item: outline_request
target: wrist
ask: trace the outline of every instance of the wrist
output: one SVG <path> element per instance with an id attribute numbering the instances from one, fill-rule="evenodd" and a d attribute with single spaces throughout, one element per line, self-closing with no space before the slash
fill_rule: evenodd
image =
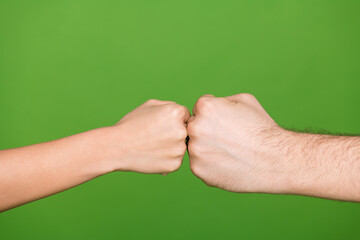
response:
<path id="1" fill-rule="evenodd" d="M 268 166 L 267 167 L 266 179 L 270 179 L 268 181 L 264 181 L 264 188 L 260 190 L 260 192 L 280 194 L 284 194 L 291 193 L 298 183 L 297 177 L 300 164 L 299 164 L 297 149 L 300 143 L 298 138 L 297 133 L 286 130 L 276 125 L 263 131 L 258 135 L 261 139 L 259 140 L 256 152 L 258 156 L 264 159 Z"/>
<path id="2" fill-rule="evenodd" d="M 273 172 L 277 175 L 271 177 L 275 180 L 273 184 L 275 190 L 274 193 L 285 194 L 289 194 L 316 195 L 317 188 L 314 183 L 316 176 L 315 172 L 317 168 L 316 163 L 310 154 L 311 150 L 313 146 L 309 138 L 311 134 L 298 133 L 278 127 L 272 131 L 269 140 L 265 146 L 266 150 L 273 159 Z"/>
<path id="3" fill-rule="evenodd" d="M 281 140 L 279 140 L 279 146 L 283 145 L 282 148 L 278 150 L 278 154 L 279 162 L 282 165 L 281 170 L 283 173 L 283 177 L 282 182 L 279 193 L 284 194 L 304 194 L 308 191 L 309 183 L 313 181 L 313 173 L 309 170 L 314 168 L 316 166 L 310 166 L 308 162 L 304 161 L 306 159 L 303 157 L 309 153 L 305 150 L 308 148 L 305 134 L 295 132 L 283 129 Z"/>
<path id="4" fill-rule="evenodd" d="M 92 130 L 91 130 L 84 133 L 84 141 L 86 145 L 87 158 L 87 162 L 88 166 L 91 170 L 89 170 L 93 172 L 97 175 L 103 175 L 114 171 L 118 169 L 119 156 L 114 156 L 114 132 L 112 127 L 104 127 Z"/>
<path id="5" fill-rule="evenodd" d="M 258 158 L 262 158 L 266 164 L 264 168 L 266 171 L 264 174 L 262 189 L 258 189 L 262 192 L 280 194 L 303 194 L 315 189 L 308 189 L 314 186 L 310 185 L 314 178 L 313 170 L 315 167 L 315 162 L 303 161 L 310 156 L 303 156 L 309 154 L 307 150 L 309 146 L 308 140 L 305 134 L 289 131 L 276 125 L 263 131 L 258 135 L 257 144 L 255 152 Z"/>

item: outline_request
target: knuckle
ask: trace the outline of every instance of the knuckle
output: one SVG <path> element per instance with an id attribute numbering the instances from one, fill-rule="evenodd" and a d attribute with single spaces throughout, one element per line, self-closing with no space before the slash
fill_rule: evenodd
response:
<path id="1" fill-rule="evenodd" d="M 179 157 L 183 157 L 187 149 L 187 145 L 186 145 L 185 141 L 182 141 L 182 142 L 174 144 L 172 148 L 172 157 L 178 158 Z"/>
<path id="2" fill-rule="evenodd" d="M 256 101 L 256 100 L 255 96 L 249 93 L 240 93 L 239 95 L 239 99 L 244 102 L 251 102 Z"/>
<path id="3" fill-rule="evenodd" d="M 190 135 L 197 135 L 198 131 L 199 131 L 199 127 L 197 123 L 195 121 L 191 121 L 193 122 L 188 123 L 187 127 L 187 131 L 190 137 Z"/>
<path id="4" fill-rule="evenodd" d="M 169 172 L 173 172 L 179 169 L 181 166 L 182 161 L 180 160 L 176 160 L 178 161 L 171 162 L 171 164 L 169 164 L 168 171 Z"/>
<path id="5" fill-rule="evenodd" d="M 198 144 L 190 139 L 188 143 L 188 148 L 187 146 L 189 154 L 189 155 L 194 156 L 199 156 L 201 154 L 201 150 Z"/>
<path id="6" fill-rule="evenodd" d="M 184 118 L 186 113 L 185 111 L 185 107 L 184 107 L 180 105 L 174 104 L 174 106 L 172 106 L 171 110 L 173 115 L 176 117 Z"/>
<path id="7" fill-rule="evenodd" d="M 196 109 L 199 110 L 206 109 L 210 108 L 213 104 L 212 100 L 214 100 L 208 97 L 203 97 L 205 96 L 201 97 L 197 100 L 197 101 L 195 105 L 196 105 Z"/>
<path id="8" fill-rule="evenodd" d="M 188 134 L 191 135 L 192 135 L 192 134 L 194 131 L 194 123 L 192 122 L 187 123 L 187 126 L 186 126 Z"/>
<path id="9" fill-rule="evenodd" d="M 176 135 L 176 139 L 181 140 L 185 140 L 187 136 L 187 132 L 185 128 L 178 130 L 177 134 Z"/>
<path id="10" fill-rule="evenodd" d="M 182 157 L 186 152 L 187 150 L 187 145 L 184 141 L 181 148 Z"/>
<path id="11" fill-rule="evenodd" d="M 206 168 L 204 168 L 203 164 L 202 164 L 197 161 L 191 160 L 190 158 L 190 167 L 191 171 L 194 175 L 200 179 L 209 187 L 215 187 L 216 185 L 216 184 L 210 181 L 208 172 L 207 172 Z"/>
<path id="12" fill-rule="evenodd" d="M 201 169 L 199 165 L 194 161 L 190 161 L 190 168 L 192 172 L 195 176 L 200 177 L 201 175 Z"/>
<path id="13" fill-rule="evenodd" d="M 160 101 L 155 99 L 154 99 L 150 99 L 146 101 L 145 104 L 150 104 L 148 105 L 154 104 Z"/>

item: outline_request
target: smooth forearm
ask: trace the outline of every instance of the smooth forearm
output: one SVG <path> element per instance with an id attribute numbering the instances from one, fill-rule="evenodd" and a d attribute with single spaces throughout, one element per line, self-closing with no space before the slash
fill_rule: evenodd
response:
<path id="1" fill-rule="evenodd" d="M 101 128 L 61 139 L 53 141 L 15 149 L 4 150 L 0 151 L 0 211 L 4 210 L 38 199 L 42 198 L 78 185 L 113 170 L 111 163 L 103 158 L 104 147 L 100 146 L 104 144 L 106 136 L 105 132 L 110 131 L 106 128 Z"/>

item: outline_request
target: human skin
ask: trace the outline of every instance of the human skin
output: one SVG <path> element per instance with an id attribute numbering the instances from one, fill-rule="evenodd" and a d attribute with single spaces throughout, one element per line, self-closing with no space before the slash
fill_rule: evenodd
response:
<path id="1" fill-rule="evenodd" d="M 169 101 L 149 100 L 122 118 L 118 123 L 113 126 L 101 128 L 53 141 L 19 148 L 0 151 L 0 212 L 65 190 L 110 172 L 117 171 L 130 171 L 144 173 L 156 173 L 165 175 L 176 170 L 180 167 L 186 148 L 185 140 L 187 136 L 186 123 L 191 114 L 185 107 Z"/>
<path id="2" fill-rule="evenodd" d="M 266 112 L 254 96 L 250 94 L 238 94 L 230 97 L 215 97 L 211 95 L 206 95 L 198 99 L 193 109 L 194 116 L 189 119 L 187 128 L 189 137 L 188 148 L 191 169 L 193 173 L 207 184 L 211 186 L 234 192 L 249 192 L 281 194 L 295 194 L 349 201 L 360 201 L 360 137 L 336 136 L 292 132 L 279 127 L 276 123 Z"/>

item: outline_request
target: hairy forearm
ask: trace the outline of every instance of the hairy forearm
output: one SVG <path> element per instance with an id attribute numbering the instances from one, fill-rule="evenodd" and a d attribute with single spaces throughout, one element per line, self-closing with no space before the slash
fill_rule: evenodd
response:
<path id="1" fill-rule="evenodd" d="M 106 128 L 98 129 L 57 140 L 25 147 L 0 151 L 0 212 L 31 201 L 42 198 L 78 185 L 103 174 L 112 171 L 111 164 L 103 160 L 101 149 L 105 149 L 101 146 L 105 137 Z"/>
<path id="2" fill-rule="evenodd" d="M 282 138 L 283 148 L 278 151 L 282 153 L 282 162 L 287 169 L 287 177 L 284 190 L 285 193 L 299 194 L 327 198 L 350 201 L 360 201 L 360 137 L 350 136 L 336 136 L 316 134 L 298 133 L 297 132 L 285 131 L 283 135 L 278 138 Z"/>

